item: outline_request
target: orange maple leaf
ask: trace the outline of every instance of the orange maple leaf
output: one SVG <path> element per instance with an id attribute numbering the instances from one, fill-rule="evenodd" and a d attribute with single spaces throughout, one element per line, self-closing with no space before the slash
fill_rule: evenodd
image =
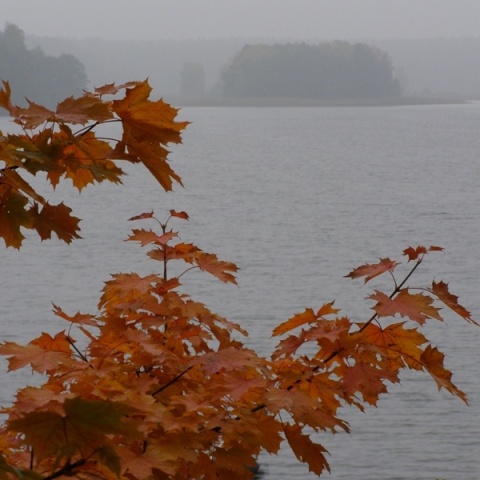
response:
<path id="1" fill-rule="evenodd" d="M 277 336 L 287 332 L 307 323 L 312 323 L 317 321 L 317 316 L 314 312 L 312 308 L 308 308 L 303 312 L 295 315 L 285 322 L 277 326 L 272 332 L 272 336 Z"/>
<path id="2" fill-rule="evenodd" d="M 432 305 L 433 299 L 427 295 L 421 294 L 413 294 L 409 293 L 408 289 L 403 289 L 392 299 L 382 292 L 378 291 L 368 297 L 377 302 L 373 308 L 379 317 L 384 317 L 400 315 L 411 319 L 423 325 L 428 318 L 434 318 L 441 321 L 442 319 L 439 313 L 439 309 Z"/>
<path id="3" fill-rule="evenodd" d="M 231 272 L 238 272 L 238 267 L 234 264 L 230 262 L 219 260 L 215 254 L 201 252 L 195 256 L 194 260 L 200 269 L 209 273 L 213 275 L 221 280 L 226 283 L 229 282 L 236 284 L 237 283 L 235 277 Z"/>
<path id="4" fill-rule="evenodd" d="M 71 353 L 71 346 L 72 340 L 69 340 L 64 331 L 59 332 L 53 337 L 49 334 L 45 332 L 42 332 L 42 335 L 36 339 L 29 342 L 33 345 L 36 345 L 45 350 L 51 351 Z"/>
<path id="5" fill-rule="evenodd" d="M 295 455 L 300 461 L 308 464 L 309 470 L 319 476 L 325 470 L 330 471 L 330 467 L 326 459 L 324 454 L 329 452 L 324 447 L 313 442 L 308 435 L 303 434 L 301 429 L 298 425 L 285 423 L 283 429 L 287 440 Z"/>

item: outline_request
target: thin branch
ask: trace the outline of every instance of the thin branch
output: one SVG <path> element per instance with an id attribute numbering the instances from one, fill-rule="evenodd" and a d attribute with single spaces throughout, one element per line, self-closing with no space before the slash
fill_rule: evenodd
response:
<path id="1" fill-rule="evenodd" d="M 161 392 L 170 386 L 175 383 L 182 377 L 190 370 L 193 368 L 193 364 L 186 369 L 174 377 L 168 382 L 161 387 L 160 387 L 150 395 L 154 396 Z"/>
<path id="2" fill-rule="evenodd" d="M 83 458 L 72 463 L 68 460 L 66 464 L 59 470 L 43 478 L 42 480 L 53 480 L 64 475 L 67 476 L 72 476 L 75 474 L 74 470 L 79 467 L 83 466 L 87 461 L 87 459 Z"/>
<path id="3" fill-rule="evenodd" d="M 77 353 L 81 359 L 87 363 L 90 361 L 86 358 L 86 357 L 76 346 L 70 336 L 66 336 L 67 340 L 69 343 Z"/>

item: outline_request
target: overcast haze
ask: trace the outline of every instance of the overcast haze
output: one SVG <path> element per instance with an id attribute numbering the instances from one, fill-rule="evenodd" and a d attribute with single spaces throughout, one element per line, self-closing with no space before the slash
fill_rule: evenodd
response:
<path id="1" fill-rule="evenodd" d="M 480 33 L 480 0 L 168 0 L 46 0 L 0 0 L 0 19 L 2 31 L 6 22 L 14 23 L 28 34 L 82 38 L 91 37 L 104 37 L 110 39 L 186 39 L 209 38 L 252 37 L 299 39 L 340 39 L 385 38 L 478 37 Z"/>

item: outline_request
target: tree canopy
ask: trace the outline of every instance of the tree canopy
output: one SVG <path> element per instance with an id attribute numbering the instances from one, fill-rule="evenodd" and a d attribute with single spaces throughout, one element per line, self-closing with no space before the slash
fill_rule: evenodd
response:
<path id="1" fill-rule="evenodd" d="M 62 99 L 68 96 L 81 94 L 87 85 L 87 77 L 84 66 L 71 54 L 63 54 L 58 57 L 46 55 L 40 47 L 30 50 L 26 47 L 24 32 L 18 27 L 12 24 L 7 24 L 3 32 L 0 32 L 0 79 L 8 81 L 12 87 L 14 92 L 12 99 L 16 103 L 25 104 L 25 97 L 46 105 L 52 106 Z"/>
<path id="2" fill-rule="evenodd" d="M 245 46 L 222 72 L 221 79 L 223 95 L 227 97 L 286 97 L 327 99 L 389 97 L 401 95 L 400 83 L 393 77 L 393 68 L 389 57 L 385 52 L 365 44 L 337 41 L 315 45 L 296 43 L 268 45 L 261 44 Z"/>
<path id="3" fill-rule="evenodd" d="M 413 286 L 409 281 L 426 257 L 444 250 L 437 246 L 413 246 L 402 251 L 407 273 L 398 272 L 399 261 L 388 258 L 354 268 L 346 277 L 367 281 L 387 279 L 386 288 L 379 287 L 368 297 L 373 315 L 359 321 L 348 318 L 331 302 L 306 308 L 277 325 L 271 333 L 279 343 L 264 357 L 244 344 L 245 329 L 191 298 L 181 286 L 185 275 L 199 270 L 226 283 L 236 283 L 237 266 L 181 239 L 175 224 L 189 220 L 187 212 L 170 209 L 165 220 L 148 211 L 128 219 L 137 223 L 127 240 L 138 244 L 155 264 L 157 272 L 142 276 L 134 272 L 113 274 L 101 290 L 97 313 L 68 313 L 55 304 L 52 312 L 66 323 L 56 334 L 44 332 L 24 345 L 10 340 L 0 342 L 0 355 L 6 356 L 9 372 L 27 367 L 43 378 L 39 385 L 20 387 L 11 406 L 0 409 L 4 419 L 0 427 L 0 480 L 61 480 L 66 478 L 117 480 L 251 480 L 260 452 L 278 454 L 281 444 L 287 444 L 298 459 L 317 475 L 330 470 L 325 446 L 318 442 L 329 433 L 348 432 L 350 428 L 343 416 L 344 406 L 363 410 L 388 392 L 387 385 L 400 382 L 400 372 L 410 370 L 429 374 L 438 387 L 467 402 L 467 395 L 452 382 L 452 374 L 444 364 L 444 355 L 421 331 L 426 322 L 440 322 L 448 312 L 473 325 L 479 325 L 442 279 Z M 162 100 L 150 100 L 151 86 L 145 81 L 105 85 L 76 98 L 67 98 L 51 110 L 31 101 L 26 109 L 12 103 L 9 83 L 0 88 L 0 108 L 6 109 L 22 133 L 0 135 L 0 234 L 7 247 L 21 248 L 24 230 L 35 231 L 43 241 L 55 234 L 67 244 L 79 237 L 78 220 L 64 204 L 52 205 L 29 182 L 36 173 L 53 186 L 68 180 L 81 192 L 85 186 L 105 181 L 119 183 L 123 172 L 117 165 L 124 161 L 146 167 L 166 192 L 182 180 L 169 163 L 167 145 L 180 143 L 187 121 L 177 121 L 177 110 Z M 102 123 L 117 124 L 117 133 L 107 138 L 101 136 Z"/>

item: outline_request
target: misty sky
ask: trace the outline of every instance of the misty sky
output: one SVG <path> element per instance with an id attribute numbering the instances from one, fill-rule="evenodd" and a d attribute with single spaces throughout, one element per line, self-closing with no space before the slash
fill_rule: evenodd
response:
<path id="1" fill-rule="evenodd" d="M 0 0 L 0 30 L 4 28 L 6 22 L 14 23 L 28 34 L 82 38 L 91 37 L 142 39 L 184 39 L 245 37 L 295 39 L 343 40 L 377 38 L 480 37 L 480 0 L 134 0 Z"/>

